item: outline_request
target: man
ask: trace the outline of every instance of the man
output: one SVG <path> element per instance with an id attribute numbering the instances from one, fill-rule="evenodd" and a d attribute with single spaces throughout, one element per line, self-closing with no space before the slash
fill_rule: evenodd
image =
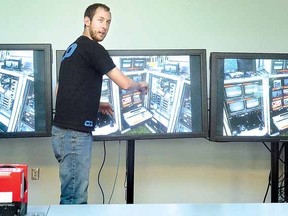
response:
<path id="1" fill-rule="evenodd" d="M 68 48 L 63 56 L 60 68 L 58 85 L 57 89 L 56 110 L 52 130 L 52 144 L 55 156 L 59 163 L 59 173 L 61 184 L 61 191 L 60 204 L 87 204 L 88 196 L 87 192 L 89 181 L 89 175 L 91 164 L 91 152 L 93 139 L 91 131 L 93 131 L 96 123 L 96 118 L 98 110 L 105 114 L 113 114 L 112 107 L 107 103 L 101 103 L 100 101 L 102 82 L 102 78 L 105 74 L 122 89 L 129 90 L 137 90 L 145 94 L 147 93 L 148 84 L 145 82 L 136 82 L 125 75 L 116 67 L 108 53 L 105 49 L 99 42 L 103 41 L 107 34 L 111 23 L 111 14 L 110 9 L 107 5 L 97 3 L 89 6 L 84 13 L 84 30 L 82 35 L 72 44 Z"/>

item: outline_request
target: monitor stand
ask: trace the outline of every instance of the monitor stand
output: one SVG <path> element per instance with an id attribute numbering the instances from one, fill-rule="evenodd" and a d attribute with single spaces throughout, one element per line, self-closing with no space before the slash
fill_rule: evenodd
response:
<path id="1" fill-rule="evenodd" d="M 127 180 L 126 199 L 126 204 L 133 204 L 134 202 L 134 172 L 135 154 L 135 140 L 127 140 L 126 145 L 126 170 Z"/>

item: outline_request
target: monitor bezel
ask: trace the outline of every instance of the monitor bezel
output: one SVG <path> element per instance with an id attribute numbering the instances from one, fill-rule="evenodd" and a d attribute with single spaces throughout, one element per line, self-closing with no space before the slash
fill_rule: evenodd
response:
<path id="1" fill-rule="evenodd" d="M 199 87 L 202 96 L 201 107 L 201 118 L 202 130 L 193 132 L 185 133 L 171 133 L 142 135 L 127 135 L 123 134 L 117 135 L 101 135 L 93 136 L 95 141 L 102 141 L 125 140 L 140 140 L 163 139 L 190 138 L 207 138 L 208 134 L 208 118 L 207 95 L 207 70 L 206 49 L 130 49 L 132 50 L 126 49 L 128 50 L 107 50 L 111 56 L 140 56 L 173 55 L 181 55 L 198 56 L 200 60 L 200 74 L 198 74 L 200 83 L 196 83 L 201 86 Z M 65 50 L 56 50 L 56 70 L 57 78 L 58 80 L 61 60 Z"/>
<path id="2" fill-rule="evenodd" d="M 285 136 L 259 136 L 255 135 L 251 136 L 226 136 L 218 134 L 217 131 L 220 123 L 223 127 L 223 102 L 220 98 L 224 98 L 224 73 L 220 74 L 218 67 L 218 59 L 236 59 L 240 58 L 247 59 L 288 59 L 288 54 L 284 53 L 260 53 L 238 52 L 211 52 L 209 59 L 210 81 L 210 94 L 209 101 L 210 99 L 209 125 L 209 140 L 216 142 L 278 142 L 288 140 Z M 223 80 L 223 85 L 222 87 L 218 85 L 219 79 Z"/>
<path id="3" fill-rule="evenodd" d="M 40 43 L 14 44 L 0 44 L 0 50 L 20 50 L 26 51 L 24 50 L 40 51 L 44 51 L 44 70 L 42 74 L 44 78 L 43 82 L 45 95 L 42 96 L 45 98 L 45 105 L 41 107 L 45 107 L 45 121 L 46 125 L 45 130 L 38 131 L 24 132 L 0 132 L 0 138 L 18 138 L 41 137 L 51 137 L 52 115 L 52 60 L 53 62 L 52 53 L 52 45 L 48 43 Z"/>

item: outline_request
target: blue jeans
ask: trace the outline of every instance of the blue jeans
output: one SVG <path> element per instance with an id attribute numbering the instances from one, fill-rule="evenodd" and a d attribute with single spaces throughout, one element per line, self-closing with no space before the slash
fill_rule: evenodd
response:
<path id="1" fill-rule="evenodd" d="M 69 129 L 60 128 L 53 125 L 52 130 L 52 144 L 55 157 L 59 163 L 59 175 L 61 183 L 61 191 L 60 204 L 87 204 L 88 196 L 89 175 L 90 171 L 91 163 L 91 152 L 92 148 L 93 138 L 91 133 L 82 132 Z"/>

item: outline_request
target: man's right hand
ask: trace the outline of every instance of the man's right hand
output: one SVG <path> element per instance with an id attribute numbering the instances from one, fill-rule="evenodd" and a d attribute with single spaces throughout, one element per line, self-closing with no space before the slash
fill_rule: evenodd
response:
<path id="1" fill-rule="evenodd" d="M 137 82 L 139 83 L 139 89 L 138 89 L 142 94 L 147 95 L 148 91 L 148 83 L 144 81 Z"/>

